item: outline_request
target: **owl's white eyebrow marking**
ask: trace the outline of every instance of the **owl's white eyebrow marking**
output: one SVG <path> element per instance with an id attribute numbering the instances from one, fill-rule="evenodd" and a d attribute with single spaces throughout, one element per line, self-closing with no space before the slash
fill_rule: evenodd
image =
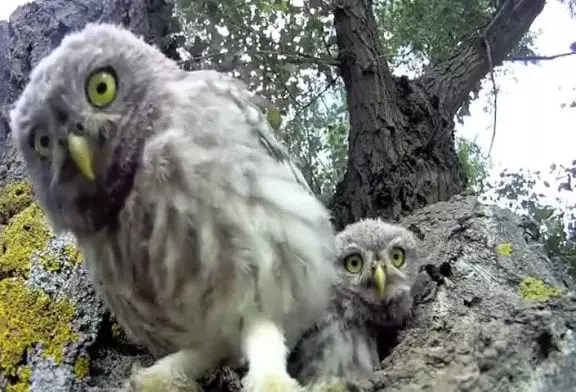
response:
<path id="1" fill-rule="evenodd" d="M 343 248 L 341 252 L 343 256 L 341 257 L 347 257 L 353 254 L 360 254 L 361 252 L 361 247 L 354 243 L 352 243 L 347 245 Z"/>
<path id="2" fill-rule="evenodd" d="M 389 248 L 394 247 L 400 247 L 405 248 L 403 239 L 399 237 L 395 237 L 388 242 L 388 246 Z"/>

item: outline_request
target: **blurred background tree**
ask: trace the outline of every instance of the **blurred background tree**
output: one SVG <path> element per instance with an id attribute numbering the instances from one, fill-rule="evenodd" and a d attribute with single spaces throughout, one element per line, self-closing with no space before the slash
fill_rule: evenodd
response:
<path id="1" fill-rule="evenodd" d="M 497 180 L 488 178 L 492 165 L 474 141 L 453 137 L 454 123 L 469 115 L 469 103 L 477 98 L 483 81 L 506 71 L 494 67 L 506 60 L 530 59 L 537 55 L 533 49 L 534 34 L 528 32 L 531 23 L 543 8 L 545 1 L 469 0 L 374 0 L 329 1 L 325 0 L 257 0 L 218 2 L 214 0 L 177 0 L 176 13 L 183 30 L 177 37 L 182 65 L 185 69 L 216 69 L 239 77 L 268 101 L 269 118 L 277 132 L 299 163 L 313 190 L 334 210 L 338 227 L 362 216 L 379 215 L 393 220 L 414 209 L 466 190 L 480 196 L 485 202 L 498 203 L 530 216 L 541 226 L 550 252 L 567 256 L 575 226 L 569 224 L 570 206 L 554 206 L 533 189 L 536 184 L 545 184 L 539 173 L 503 171 Z M 372 78 L 371 93 L 361 84 L 362 75 Z M 574 15 L 576 1 L 561 0 Z M 363 24 L 353 24 L 352 9 Z M 416 100 L 405 97 L 410 94 L 421 96 Z M 385 145 L 384 153 L 373 147 Z M 375 104 L 385 109 L 369 109 Z M 365 129 L 370 122 L 374 129 Z M 400 75 L 410 75 L 411 81 Z M 441 149 L 440 144 L 452 144 Z M 568 170 L 559 166 L 553 170 Z"/>
<path id="2" fill-rule="evenodd" d="M 223 3 L 212 0 L 178 0 L 176 12 L 183 29 L 181 38 L 183 66 L 187 69 L 216 69 L 230 73 L 242 79 L 280 111 L 283 119 L 279 134 L 299 161 L 314 190 L 328 200 L 346 171 L 347 135 L 350 128 L 345 88 L 339 76 L 338 46 L 334 29 L 333 4 L 329 1 L 248 0 Z M 408 73 L 419 76 L 425 72 L 427 66 L 438 63 L 464 43 L 463 39 L 489 23 L 498 8 L 497 2 L 482 0 L 464 2 L 453 0 L 420 1 L 375 1 L 372 8 L 378 27 L 378 37 L 382 47 L 380 51 L 385 57 L 393 72 Z M 525 33 L 510 54 L 532 54 L 530 47 L 532 36 Z M 464 101 L 458 116 L 467 115 L 467 107 L 481 86 L 478 81 L 471 96 Z"/>

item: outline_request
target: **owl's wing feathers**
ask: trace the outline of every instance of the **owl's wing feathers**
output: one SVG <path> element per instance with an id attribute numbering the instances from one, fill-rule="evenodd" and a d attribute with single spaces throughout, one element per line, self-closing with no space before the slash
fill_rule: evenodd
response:
<path id="1" fill-rule="evenodd" d="M 261 110 L 269 106 L 269 102 L 260 96 L 250 94 L 244 83 L 234 78 L 222 73 L 211 71 L 194 71 L 189 74 L 193 77 L 198 77 L 202 78 L 209 83 L 217 82 L 220 89 L 226 83 L 230 99 L 234 100 L 239 106 L 243 107 L 250 106 L 251 108 L 258 109 L 259 114 L 254 127 L 262 147 L 274 158 L 279 162 L 289 167 L 298 183 L 311 193 L 313 192 L 301 171 L 293 161 L 285 147 L 273 136 L 273 131 L 263 114 Z M 197 75 L 192 75 L 195 72 Z"/>
<path id="2" fill-rule="evenodd" d="M 281 162 L 289 167 L 293 173 L 297 181 L 303 186 L 310 192 L 313 193 L 308 183 L 300 170 L 292 161 L 289 156 L 287 152 L 280 143 L 275 140 L 270 134 L 271 131 L 269 131 L 270 127 L 267 126 L 265 130 L 265 127 L 258 127 L 261 144 L 266 148 L 268 152 L 280 162 Z"/>
<path id="3" fill-rule="evenodd" d="M 269 273 L 259 275 L 258 289 L 268 294 L 260 296 L 260 306 L 276 320 L 286 319 L 284 327 L 287 335 L 295 335 L 323 310 L 327 302 L 334 271 L 326 267 L 333 257 L 334 235 L 329 212 L 313 195 L 301 172 L 290 161 L 288 153 L 274 137 L 264 116 L 253 101 L 247 89 L 231 77 L 212 71 L 192 71 L 166 87 L 167 124 L 158 128 L 158 134 L 147 143 L 143 180 L 140 186 L 161 205 L 171 204 L 179 213 L 181 224 L 199 232 L 198 242 L 205 244 L 206 254 L 201 257 L 203 264 L 221 272 L 223 262 L 240 263 Z M 216 256 L 220 241 L 230 249 L 229 259 L 236 249 L 242 255 L 235 256 L 236 262 Z M 234 232 L 235 238 L 220 234 Z M 214 210 L 198 206 L 213 206 Z M 288 342 L 296 336 L 289 336 Z"/>

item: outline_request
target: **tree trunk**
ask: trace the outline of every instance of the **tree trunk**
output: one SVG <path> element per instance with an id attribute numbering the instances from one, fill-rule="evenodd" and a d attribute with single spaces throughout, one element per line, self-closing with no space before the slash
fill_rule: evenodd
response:
<path id="1" fill-rule="evenodd" d="M 381 49 L 371 0 L 333 0 L 333 10 L 340 61 L 340 72 L 345 84 L 351 123 L 349 139 L 349 161 L 345 177 L 338 185 L 330 205 L 337 229 L 361 218 L 380 216 L 393 221 L 414 210 L 439 201 L 443 201 L 464 190 L 466 179 L 455 150 L 453 117 L 469 93 L 494 65 L 500 64 L 506 55 L 520 40 L 544 6 L 545 0 L 509 0 L 504 2 L 488 26 L 479 34 L 475 34 L 444 63 L 431 68 L 423 77 L 412 81 L 405 77 L 393 77 Z M 492 64 L 487 58 L 490 49 Z"/>

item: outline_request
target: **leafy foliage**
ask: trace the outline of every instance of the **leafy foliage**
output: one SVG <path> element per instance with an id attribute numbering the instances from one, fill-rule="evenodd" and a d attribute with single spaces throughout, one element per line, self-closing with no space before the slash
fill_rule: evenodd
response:
<path id="1" fill-rule="evenodd" d="M 299 157 L 302 170 L 314 192 L 327 198 L 333 193 L 336 185 L 342 178 L 345 172 L 348 158 L 348 146 L 347 139 L 350 125 L 344 98 L 345 92 L 343 86 L 339 86 L 334 91 L 328 94 L 320 95 L 303 110 L 295 115 L 280 132 L 279 136 L 288 147 L 293 156 Z"/>
<path id="2" fill-rule="evenodd" d="M 329 49 L 334 46 L 330 10 L 325 1 L 305 1 L 300 3 L 283 0 L 255 0 L 218 2 L 214 0 L 179 0 L 176 12 L 180 19 L 186 44 L 187 68 L 213 68 L 232 73 L 245 81 L 251 88 L 281 108 L 298 110 L 312 99 L 311 95 L 319 79 L 332 83 L 336 78 L 335 60 Z"/>
<path id="3" fill-rule="evenodd" d="M 489 0 L 462 1 L 456 0 L 431 0 L 429 1 L 379 1 L 376 7 L 376 11 L 380 24 L 380 35 L 384 38 L 385 52 L 395 54 L 403 48 L 407 48 L 416 57 L 434 64 L 448 57 L 453 49 L 461 44 L 464 37 L 475 32 L 478 27 L 486 25 L 494 11 L 493 2 Z M 396 65 L 410 66 L 410 59 L 401 58 L 396 61 Z"/>
<path id="4" fill-rule="evenodd" d="M 574 0 L 559 0 L 560 2 L 561 3 L 566 5 L 569 9 L 572 17 L 576 17 L 576 1 Z"/>
<path id="5" fill-rule="evenodd" d="M 565 204 L 558 195 L 549 201 L 543 193 L 536 192 L 538 188 L 551 188 L 551 184 L 546 180 L 541 172 L 533 172 L 521 169 L 517 173 L 505 169 L 500 174 L 498 180 L 486 184 L 485 192 L 481 196 L 482 200 L 493 203 L 503 204 L 517 213 L 526 215 L 532 219 L 540 230 L 540 238 L 543 242 L 546 250 L 551 257 L 559 258 L 568 264 L 572 273 L 576 277 L 576 205 Z M 547 175 L 555 179 L 557 183 L 557 192 L 573 191 L 571 184 L 576 174 L 576 160 L 571 167 L 552 164 Z"/>
<path id="6" fill-rule="evenodd" d="M 398 0 L 394 1 L 378 1 L 375 9 L 385 53 L 391 55 L 390 62 L 393 67 L 402 66 L 417 72 L 417 63 L 425 63 L 436 64 L 449 57 L 454 50 L 465 44 L 468 39 L 476 36 L 498 11 L 498 2 L 491 0 L 475 0 L 471 1 L 449 0 L 419 0 L 415 1 Z M 532 34 L 527 34 L 512 52 L 516 55 L 533 53 L 531 47 L 533 38 Z"/>
<path id="7" fill-rule="evenodd" d="M 482 153 L 480 148 L 474 139 L 473 141 L 463 138 L 456 138 L 456 150 L 467 179 L 467 189 L 475 191 L 477 193 L 481 193 L 484 188 L 484 184 L 491 166 L 491 162 Z"/>
<path id="8" fill-rule="evenodd" d="M 490 180 L 488 174 L 492 166 L 488 158 L 482 155 L 476 142 L 459 137 L 456 141 L 458 155 L 465 170 L 468 180 L 468 189 L 479 195 L 482 200 L 491 204 L 499 204 L 510 209 L 519 214 L 526 215 L 535 223 L 539 230 L 540 239 L 544 243 L 545 249 L 550 256 L 558 258 L 569 265 L 571 273 L 576 277 L 576 204 L 566 204 L 560 197 L 560 192 L 571 192 L 573 188 L 572 184 L 576 177 L 576 160 L 572 162 L 570 166 L 552 164 L 548 173 L 544 174 L 538 171 L 534 172 L 522 169 L 515 171 L 503 170 L 496 180 Z M 542 193 L 537 192 L 539 187 L 542 191 L 552 188 L 550 177 L 554 180 L 558 195 L 551 200 Z M 501 244 L 496 249 L 497 253 L 503 255 L 509 251 L 507 244 Z"/>
<path id="9" fill-rule="evenodd" d="M 176 12 L 182 25 L 185 48 L 183 66 L 188 69 L 209 68 L 232 73 L 273 105 L 268 110 L 268 118 L 282 140 L 301 165 L 303 171 L 314 191 L 320 194 L 332 192 L 336 182 L 341 179 L 347 160 L 347 134 L 349 129 L 343 88 L 337 79 L 334 36 L 331 11 L 326 1 L 314 1 L 258 0 L 219 2 L 211 0 L 180 0 Z"/>

